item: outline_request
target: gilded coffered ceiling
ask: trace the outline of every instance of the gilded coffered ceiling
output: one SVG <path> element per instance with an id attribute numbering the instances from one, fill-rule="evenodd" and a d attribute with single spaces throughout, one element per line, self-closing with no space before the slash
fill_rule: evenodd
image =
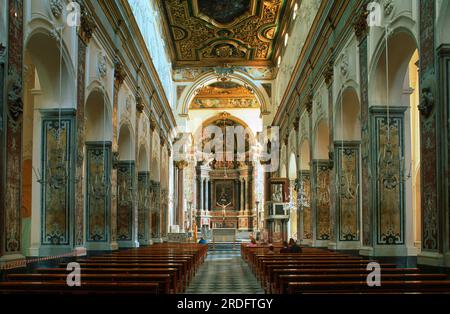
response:
<path id="1" fill-rule="evenodd" d="M 159 0 L 161 9 L 164 14 L 167 34 L 171 36 L 170 43 L 174 66 L 221 66 L 225 64 L 255 66 L 270 66 L 273 62 L 275 50 L 280 41 L 278 31 L 285 8 L 286 0 Z"/>

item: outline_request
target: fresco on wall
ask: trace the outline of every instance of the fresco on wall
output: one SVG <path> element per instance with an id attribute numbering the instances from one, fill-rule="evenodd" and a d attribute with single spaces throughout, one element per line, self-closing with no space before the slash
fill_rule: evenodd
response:
<path id="1" fill-rule="evenodd" d="M 339 225 L 339 241 L 359 241 L 359 158 L 359 144 L 355 143 L 356 144 L 336 144 L 335 148 L 335 152 L 337 152 L 338 176 L 338 180 L 336 183 L 339 191 L 337 200 Z"/>
<path id="2" fill-rule="evenodd" d="M 117 202 L 117 239 L 120 241 L 132 241 L 133 210 L 133 202 L 134 180 L 131 179 L 134 177 L 134 161 L 122 161 L 118 164 L 117 173 L 117 187 L 118 191 Z"/>
<path id="3" fill-rule="evenodd" d="M 149 224 L 150 220 L 149 215 L 150 207 L 149 172 L 139 172 L 138 175 L 138 240 L 143 241 L 149 240 Z"/>
<path id="4" fill-rule="evenodd" d="M 111 143 L 106 144 L 100 143 L 86 143 L 87 167 L 87 181 L 87 202 L 86 215 L 87 219 L 86 238 L 88 242 L 104 242 L 108 241 L 108 222 L 110 207 L 110 190 L 111 186 L 110 181 L 110 161 Z"/>
<path id="5" fill-rule="evenodd" d="M 375 113 L 373 117 L 374 121 L 373 125 L 375 129 L 374 150 L 377 154 L 376 159 L 378 164 L 375 168 L 375 178 L 377 179 L 376 192 L 377 231 L 377 244 L 389 245 L 403 244 L 404 240 L 403 219 L 404 221 L 403 195 L 404 191 L 403 184 L 402 172 L 403 144 L 403 116 L 394 116 L 391 108 L 389 123 L 389 133 L 386 112 Z"/>
<path id="6" fill-rule="evenodd" d="M 330 240 L 330 172 L 328 161 L 314 161 L 314 168 L 316 172 L 315 181 L 316 179 L 315 186 L 316 201 L 315 199 L 316 209 L 315 211 L 316 215 L 316 240 Z"/>
<path id="7" fill-rule="evenodd" d="M 71 241 L 70 229 L 72 204 L 71 203 L 72 174 L 71 172 L 73 159 L 71 155 L 71 138 L 73 119 L 61 119 L 61 121 L 57 118 L 44 118 L 43 123 L 42 180 L 42 226 L 41 243 L 49 245 L 69 245 Z"/>
<path id="8" fill-rule="evenodd" d="M 310 175 L 309 171 L 301 171 L 300 176 L 301 174 L 301 180 L 302 184 L 300 193 L 299 194 L 299 203 L 302 207 L 303 213 L 303 239 L 313 239 L 312 221 L 311 204 L 310 205 L 311 190 Z"/>

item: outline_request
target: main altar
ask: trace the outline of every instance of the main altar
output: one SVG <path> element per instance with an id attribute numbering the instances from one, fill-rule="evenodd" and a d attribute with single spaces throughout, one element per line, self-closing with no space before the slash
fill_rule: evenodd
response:
<path id="1" fill-rule="evenodd" d="M 202 163 L 197 166 L 197 202 L 198 206 L 197 213 L 197 225 L 202 235 L 212 241 L 219 242 L 232 242 L 239 238 L 240 233 L 245 233 L 246 237 L 249 231 L 253 230 L 254 215 L 253 204 L 253 167 L 250 162 L 222 161 L 214 161 L 210 164 L 206 164 Z"/>

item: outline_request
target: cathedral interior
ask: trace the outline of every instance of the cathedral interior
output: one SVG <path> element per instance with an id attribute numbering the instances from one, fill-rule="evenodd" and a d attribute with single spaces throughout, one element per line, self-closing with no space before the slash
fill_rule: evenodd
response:
<path id="1" fill-rule="evenodd" d="M 450 31 L 450 1 L 425 0 L 0 0 L 0 294 L 101 292 L 110 293 L 180 294 L 239 293 L 257 294 L 352 293 L 432 293 L 450 293 Z M 381 267 L 381 285 L 366 284 L 370 261 Z M 72 286 L 66 282 L 69 264 L 82 267 Z"/>

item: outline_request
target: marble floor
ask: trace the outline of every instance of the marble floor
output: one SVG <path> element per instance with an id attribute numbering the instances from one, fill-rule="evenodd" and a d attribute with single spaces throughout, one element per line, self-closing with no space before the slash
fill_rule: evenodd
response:
<path id="1" fill-rule="evenodd" d="M 239 251 L 210 251 L 203 265 L 202 265 L 186 290 L 186 294 L 263 294 L 264 291 L 246 263 L 242 260 Z"/>

